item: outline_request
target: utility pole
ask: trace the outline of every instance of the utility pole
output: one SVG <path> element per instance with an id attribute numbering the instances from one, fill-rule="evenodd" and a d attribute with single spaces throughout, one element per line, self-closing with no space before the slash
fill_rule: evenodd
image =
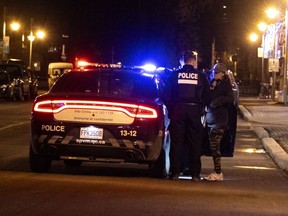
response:
<path id="1" fill-rule="evenodd" d="M 2 58 L 5 59 L 6 59 L 6 54 L 4 49 L 5 45 L 6 37 L 6 12 L 7 8 L 5 7 L 4 6 L 3 19 L 3 35 L 2 40 L 3 38 L 2 44 L 3 42 L 2 47 Z"/>
<path id="2" fill-rule="evenodd" d="M 33 34 L 33 19 L 31 16 L 30 23 L 30 33 L 29 38 L 30 36 L 29 41 L 30 39 L 29 55 L 29 68 L 32 68 L 32 55 L 33 41 L 35 38 Z"/>

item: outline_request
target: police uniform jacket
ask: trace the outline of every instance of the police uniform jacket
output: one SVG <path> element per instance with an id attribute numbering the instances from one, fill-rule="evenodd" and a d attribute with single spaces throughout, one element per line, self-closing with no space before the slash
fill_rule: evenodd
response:
<path id="1" fill-rule="evenodd" d="M 234 100 L 234 94 L 230 80 L 228 76 L 224 75 L 223 79 L 217 80 L 212 80 L 211 87 L 211 94 L 212 100 L 209 107 L 208 108 L 206 116 L 206 122 L 208 126 L 208 127 L 215 128 L 224 128 L 227 126 L 228 122 L 229 107 L 233 104 Z"/>
<path id="2" fill-rule="evenodd" d="M 210 89 L 208 80 L 205 74 L 194 69 L 193 65 L 184 65 L 181 69 L 174 71 L 169 78 L 167 83 L 165 92 L 166 96 L 166 102 L 168 107 L 168 111 L 171 112 L 173 108 L 176 103 L 187 103 L 206 106 L 210 103 Z"/>

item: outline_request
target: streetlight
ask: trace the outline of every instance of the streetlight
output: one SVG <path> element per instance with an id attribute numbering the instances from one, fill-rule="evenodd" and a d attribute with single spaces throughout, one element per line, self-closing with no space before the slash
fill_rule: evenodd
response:
<path id="1" fill-rule="evenodd" d="M 16 22 L 14 22 L 10 24 L 11 29 L 14 31 L 18 31 L 20 28 L 20 24 Z"/>
<path id="2" fill-rule="evenodd" d="M 273 51 L 271 48 L 272 53 L 274 54 L 273 57 L 274 58 L 272 68 L 273 77 L 272 82 L 272 87 L 271 96 L 273 101 L 275 98 L 275 88 L 276 72 L 278 68 L 279 70 L 279 66 L 277 66 L 277 47 L 276 43 L 277 43 L 276 37 L 277 21 L 279 22 L 279 16 L 280 12 L 274 8 L 271 8 L 265 11 L 267 15 L 270 19 L 274 19 L 276 18 L 278 19 L 274 25 L 274 30 L 271 29 L 269 30 L 274 32 L 273 39 L 274 39 L 273 46 Z M 285 43 L 284 51 L 285 55 L 284 56 L 283 79 L 283 87 L 282 91 L 283 95 L 283 101 L 286 106 L 287 104 L 287 73 L 288 65 L 287 67 L 288 61 L 287 62 L 288 57 L 288 1 L 286 0 L 285 22 Z M 259 30 L 263 32 L 262 37 L 262 82 L 263 84 L 265 80 L 264 61 L 264 47 L 265 47 L 267 43 L 265 41 L 265 35 L 269 32 L 267 31 L 268 25 L 262 23 L 258 25 Z M 250 40 L 255 40 L 255 36 L 251 36 Z M 261 93 L 262 95 L 263 85 L 262 83 L 261 89 Z"/>
<path id="3" fill-rule="evenodd" d="M 21 29 L 22 33 L 21 38 L 21 44 L 22 42 L 21 47 L 24 48 L 25 48 L 25 38 L 23 25 L 18 22 L 12 22 L 10 25 L 10 26 L 13 31 L 19 31 L 20 27 L 22 30 Z"/>
<path id="4" fill-rule="evenodd" d="M 253 42 L 257 41 L 258 39 L 258 34 L 254 33 L 252 33 L 249 35 L 249 39 Z"/>
<path id="5" fill-rule="evenodd" d="M 35 41 L 35 36 L 34 36 L 32 31 L 31 31 L 29 36 L 27 36 L 27 37 L 30 42 L 29 57 L 29 66 L 31 69 L 32 63 L 32 46 L 34 39 Z"/>
<path id="6" fill-rule="evenodd" d="M 45 32 L 43 31 L 37 31 L 36 33 L 36 37 L 35 37 L 33 33 L 33 31 L 31 31 L 29 36 L 27 37 L 30 42 L 29 57 L 29 66 L 31 69 L 32 63 L 32 56 L 33 42 L 36 38 L 37 37 L 37 38 L 42 39 L 45 37 Z"/>
<path id="7" fill-rule="evenodd" d="M 264 68 L 264 56 L 265 38 L 265 33 L 268 27 L 265 23 L 261 23 L 258 25 L 258 29 L 263 32 L 262 35 L 262 78 L 261 92 L 261 96 L 263 96 L 264 90 L 265 75 Z M 275 62 L 276 64 L 277 55 L 276 36 L 277 23 L 275 23 L 273 33 L 274 31 L 273 39 L 274 37 L 273 48 L 273 56 L 274 60 L 272 61 L 274 65 Z M 273 64 L 272 77 L 272 84 L 271 97 L 274 102 L 275 99 L 275 87 L 276 73 L 277 69 L 276 69 Z M 270 8 L 265 11 L 267 15 L 270 19 L 274 19 L 278 17 L 279 13 L 279 11 L 274 8 Z M 271 58 L 271 57 L 272 56 L 268 57 Z"/>
<path id="8" fill-rule="evenodd" d="M 39 31 L 37 31 L 36 34 L 37 38 L 42 39 L 45 37 L 45 32 L 41 30 Z"/>
<path id="9" fill-rule="evenodd" d="M 37 31 L 35 35 L 37 36 L 34 36 L 33 29 L 33 19 L 31 18 L 30 34 L 27 37 L 30 42 L 29 59 L 29 66 L 31 69 L 32 63 L 32 58 L 33 42 L 36 38 L 43 39 L 45 36 L 45 32 L 41 30 Z M 11 29 L 14 31 L 18 31 L 20 28 L 21 26 L 22 30 L 22 48 L 24 48 L 24 42 L 25 38 L 23 30 L 23 27 L 17 22 L 12 22 L 10 25 Z"/>
<path id="10" fill-rule="evenodd" d="M 270 8 L 265 11 L 267 15 L 270 19 L 274 19 L 278 16 L 279 12 L 277 9 L 273 8 Z"/>
<path id="11" fill-rule="evenodd" d="M 29 57 L 29 67 L 32 68 L 32 56 L 33 42 L 35 39 L 36 38 L 33 33 L 33 18 L 31 18 L 30 21 L 30 36 L 29 34 L 28 39 L 30 42 Z M 45 35 L 44 31 L 41 30 L 40 32 L 40 30 L 36 32 L 36 36 L 40 39 L 42 39 L 46 36 Z"/>

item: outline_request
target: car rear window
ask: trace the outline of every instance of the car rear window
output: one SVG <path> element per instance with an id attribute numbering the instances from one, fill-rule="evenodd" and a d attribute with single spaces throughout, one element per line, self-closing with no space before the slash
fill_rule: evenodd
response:
<path id="1" fill-rule="evenodd" d="M 56 83 L 51 90 L 51 92 L 56 93 L 74 93 L 95 94 L 103 96 L 108 96 L 119 97 L 117 96 L 126 97 L 149 98 L 154 98 L 158 97 L 158 93 L 157 86 L 153 78 L 136 73 L 126 71 L 116 70 L 106 70 L 102 69 L 97 71 L 76 71 L 69 72 L 63 75 Z"/>
<path id="2" fill-rule="evenodd" d="M 22 73 L 19 67 L 18 66 L 8 65 L 0 65 L 0 70 L 8 71 L 6 72 L 13 78 L 17 78 L 22 76 Z"/>

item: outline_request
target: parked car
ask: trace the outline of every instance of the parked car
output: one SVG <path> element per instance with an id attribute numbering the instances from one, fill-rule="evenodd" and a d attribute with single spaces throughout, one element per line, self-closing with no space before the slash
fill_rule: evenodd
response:
<path id="1" fill-rule="evenodd" d="M 66 166 L 80 166 L 82 162 L 110 162 L 148 164 L 152 175 L 159 177 L 166 177 L 169 171 L 169 155 L 170 141 L 168 127 L 169 122 L 167 110 L 160 95 L 164 86 L 161 79 L 157 74 L 147 73 L 142 68 L 133 68 L 116 65 L 100 65 L 89 69 L 74 69 L 63 74 L 46 94 L 40 95 L 35 99 L 32 111 L 31 124 L 31 141 L 29 155 L 30 167 L 33 172 L 49 172 L 52 160 L 63 160 Z"/>
<path id="2" fill-rule="evenodd" d="M 15 91 L 15 84 L 13 80 L 13 79 L 10 78 L 9 74 L 5 71 L 0 71 L 0 98 L 3 99 L 12 100 L 16 100 Z"/>
<path id="3" fill-rule="evenodd" d="M 37 95 L 37 91 L 38 85 L 37 78 L 33 76 L 31 71 L 29 70 L 25 70 L 21 65 L 12 63 L 8 63 L 6 64 L 0 64 L 0 71 L 4 71 L 8 74 L 10 79 L 14 82 L 14 94 L 16 99 L 19 100 L 24 100 L 24 99 L 28 100 L 32 97 L 30 96 L 35 96 Z"/>
<path id="4" fill-rule="evenodd" d="M 73 64 L 72 63 L 64 62 L 53 62 L 48 65 L 48 87 L 51 88 L 52 86 L 59 77 L 66 72 L 72 69 L 73 68 Z"/>
<path id="5" fill-rule="evenodd" d="M 24 69 L 26 68 L 24 61 L 21 59 L 16 59 L 10 58 L 12 59 L 4 59 L 0 60 L 0 64 L 16 64 L 21 66 L 23 70 Z"/>

